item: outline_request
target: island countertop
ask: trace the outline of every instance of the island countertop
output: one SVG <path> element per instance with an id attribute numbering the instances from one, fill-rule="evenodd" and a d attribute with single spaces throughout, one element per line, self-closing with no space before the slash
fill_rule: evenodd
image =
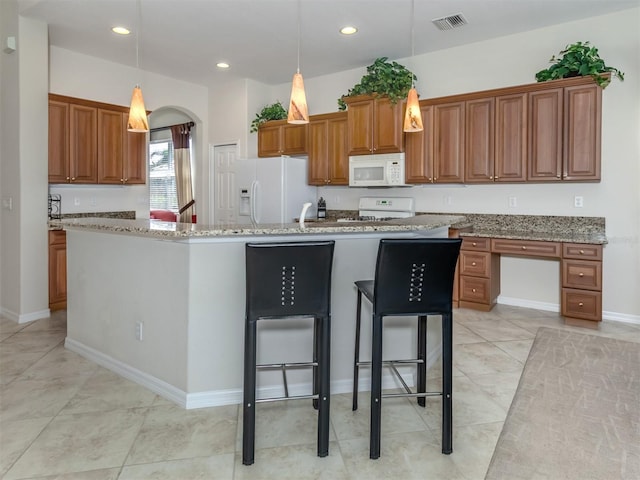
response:
<path id="1" fill-rule="evenodd" d="M 357 222 L 353 223 L 329 221 L 307 222 L 301 227 L 299 223 L 242 225 L 234 224 L 199 224 L 177 223 L 146 219 L 131 220 L 107 218 L 83 218 L 65 219 L 60 221 L 62 228 L 89 230 L 116 233 L 155 238 L 181 240 L 194 238 L 221 237 L 233 237 L 267 235 L 346 234 L 374 232 L 381 233 L 417 232 L 423 230 L 433 230 L 465 221 L 465 217 L 460 215 L 427 214 L 409 218 L 374 222 Z"/>

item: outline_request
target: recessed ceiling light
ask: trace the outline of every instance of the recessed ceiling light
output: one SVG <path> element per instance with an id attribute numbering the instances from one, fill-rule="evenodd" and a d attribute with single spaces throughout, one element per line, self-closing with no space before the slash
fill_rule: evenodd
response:
<path id="1" fill-rule="evenodd" d="M 123 35 L 128 35 L 132 32 L 126 28 L 121 26 L 115 26 L 111 29 L 114 33 L 118 34 Z"/>
<path id="2" fill-rule="evenodd" d="M 352 35 L 356 33 L 357 33 L 358 29 L 356 27 L 352 26 L 345 26 L 340 29 L 340 33 L 344 34 L 345 35 Z"/>
<path id="3" fill-rule="evenodd" d="M 227 69 L 231 66 L 227 63 L 225 62 L 220 62 L 216 64 L 217 67 L 221 69 Z"/>

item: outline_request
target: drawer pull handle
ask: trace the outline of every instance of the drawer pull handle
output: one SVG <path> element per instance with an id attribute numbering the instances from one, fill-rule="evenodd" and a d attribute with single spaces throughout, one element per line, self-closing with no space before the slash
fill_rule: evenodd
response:
<path id="1" fill-rule="evenodd" d="M 472 246 L 475 246 L 473 247 L 477 246 L 477 243 L 476 242 L 472 242 Z"/>
<path id="2" fill-rule="evenodd" d="M 528 248 L 526 246 L 522 246 L 522 250 L 526 250 Z"/>
<path id="3" fill-rule="evenodd" d="M 475 293 L 476 293 L 476 289 L 474 288 L 472 288 L 472 292 Z"/>
<path id="4" fill-rule="evenodd" d="M 580 250 L 579 252 L 581 255 L 584 254 L 584 250 Z"/>
<path id="5" fill-rule="evenodd" d="M 583 307 L 584 306 L 583 302 L 580 302 L 578 305 L 579 307 Z"/>
<path id="6" fill-rule="evenodd" d="M 472 262 L 472 266 L 476 266 L 476 262 Z"/>
<path id="7" fill-rule="evenodd" d="M 584 275 L 583 271 L 582 273 L 581 271 L 579 274 L 579 277 L 583 277 Z"/>

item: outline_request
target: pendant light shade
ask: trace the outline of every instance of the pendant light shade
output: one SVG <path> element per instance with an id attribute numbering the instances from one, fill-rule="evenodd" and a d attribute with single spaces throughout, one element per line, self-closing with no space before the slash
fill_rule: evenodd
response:
<path id="1" fill-rule="evenodd" d="M 423 130 L 423 126 L 417 92 L 415 88 L 411 88 L 408 93 L 403 132 L 417 132 Z"/>
<path id="2" fill-rule="evenodd" d="M 403 130 L 409 133 L 423 131 L 423 125 L 417 92 L 415 86 L 415 82 L 412 76 L 412 87 L 408 92 L 405 115 Z M 411 56 L 413 59 L 414 53 L 414 32 L 413 34 L 414 26 L 414 0 L 412 0 L 411 7 Z"/>
<path id="3" fill-rule="evenodd" d="M 145 132 L 149 130 L 148 121 L 145 107 L 142 92 L 140 86 L 136 85 L 133 90 L 127 127 L 128 131 L 133 132 Z"/>
<path id="4" fill-rule="evenodd" d="M 139 83 L 134 87 L 131 99 L 129 116 L 127 126 L 127 130 L 131 132 L 145 132 L 149 131 L 148 120 L 141 89 Z M 136 67 L 138 71 L 138 75 L 140 75 L 139 66 L 139 36 L 141 20 L 141 5 L 140 0 L 137 0 L 137 20 L 136 43 Z"/>
<path id="5" fill-rule="evenodd" d="M 302 75 L 298 71 L 293 77 L 291 95 L 287 122 L 294 124 L 304 124 L 309 122 L 309 118 L 303 79 Z"/>
<path id="6" fill-rule="evenodd" d="M 294 124 L 304 124 L 309 123 L 309 118 L 303 79 L 302 75 L 300 73 L 300 0 L 298 0 L 298 49 L 297 72 L 293 75 L 292 87 L 287 122 Z"/>

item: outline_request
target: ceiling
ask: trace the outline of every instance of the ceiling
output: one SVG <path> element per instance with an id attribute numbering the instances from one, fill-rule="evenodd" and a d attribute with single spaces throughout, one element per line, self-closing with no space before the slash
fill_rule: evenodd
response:
<path id="1" fill-rule="evenodd" d="M 278 84 L 290 81 L 298 62 L 298 18 L 300 18 L 300 71 L 307 78 L 370 65 L 378 56 L 396 59 L 409 57 L 411 53 L 411 0 L 300 0 L 300 4 L 295 0 L 139 0 L 140 17 L 136 0 L 18 0 L 20 15 L 44 21 L 48 24 L 51 45 L 122 64 L 136 66 L 136 27 L 139 19 L 139 64 L 141 69 L 207 86 L 224 76 L 251 78 L 267 84 Z M 413 22 L 413 42 L 415 54 L 419 54 L 640 6 L 640 0 L 415 0 Z M 432 23 L 432 19 L 462 13 L 469 24 L 442 32 Z M 348 38 L 337 31 L 347 24 L 358 26 L 360 32 Z M 116 25 L 126 25 L 134 34 L 120 37 L 109 30 Z M 221 60 L 232 65 L 227 71 L 221 71 L 214 65 Z"/>

